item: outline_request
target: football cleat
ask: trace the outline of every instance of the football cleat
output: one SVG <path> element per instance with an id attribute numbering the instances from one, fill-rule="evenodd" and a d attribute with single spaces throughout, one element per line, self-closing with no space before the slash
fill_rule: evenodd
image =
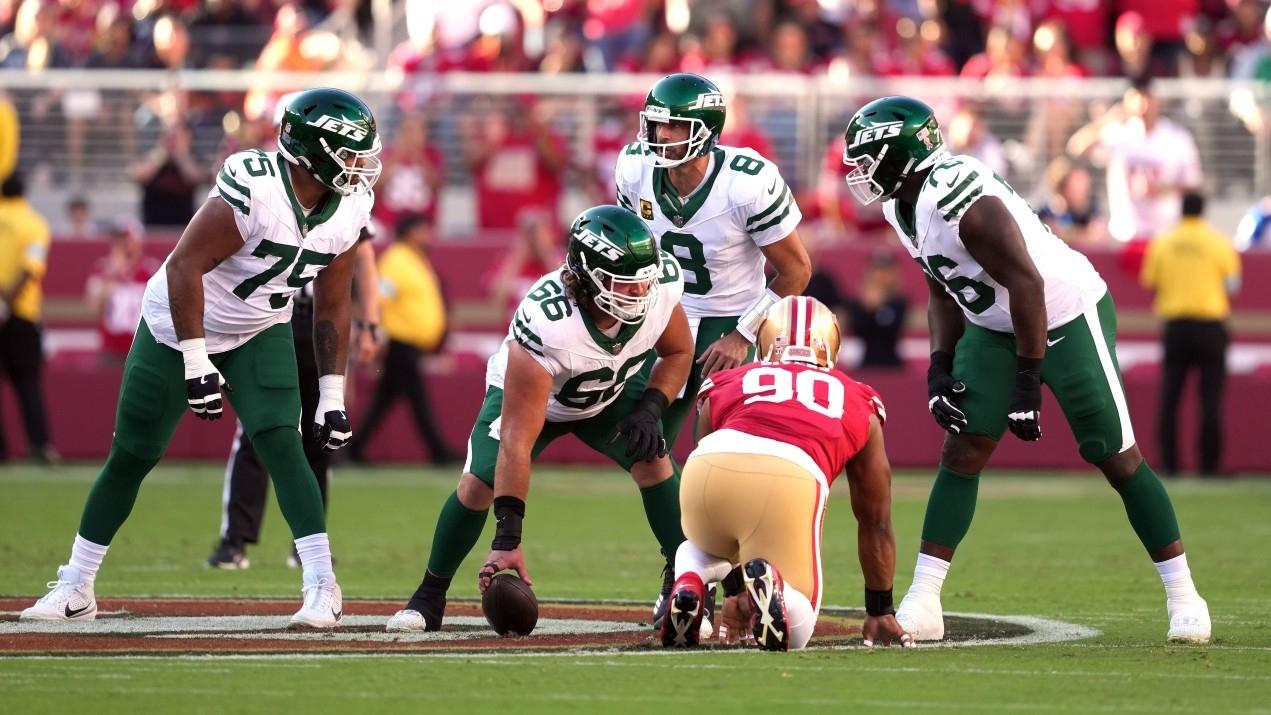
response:
<path id="1" fill-rule="evenodd" d="M 1178 643 L 1203 645 L 1209 643 L 1211 636 L 1211 621 L 1206 602 L 1203 598 L 1197 597 L 1183 601 L 1167 601 L 1167 609 L 1170 620 L 1170 626 L 1167 635 L 1167 642 Z"/>
<path id="2" fill-rule="evenodd" d="M 229 570 L 244 570 L 250 568 L 250 561 L 246 556 L 244 547 L 222 541 L 206 561 L 207 567 Z"/>
<path id="3" fill-rule="evenodd" d="M 332 576 L 319 578 L 315 576 L 305 575 L 302 591 L 304 602 L 300 610 L 292 616 L 288 627 L 292 629 L 329 629 L 338 626 L 342 617 L 342 591 Z"/>
<path id="4" fill-rule="evenodd" d="M 700 576 L 693 572 L 687 572 L 674 582 L 671 595 L 668 600 L 669 608 L 661 629 L 661 640 L 664 647 L 691 647 L 699 644 L 703 622 L 705 595 L 705 587 Z"/>
<path id="5" fill-rule="evenodd" d="M 673 564 L 668 561 L 664 566 L 662 573 L 663 581 L 659 595 L 655 601 L 653 608 L 653 619 L 652 624 L 655 630 L 660 630 L 668 610 L 670 597 L 675 580 Z"/>
<path id="6" fill-rule="evenodd" d="M 916 641 L 937 641 L 943 639 L 945 631 L 942 608 L 938 594 L 918 593 L 911 591 L 904 596 L 895 616 L 900 627 Z"/>
<path id="7" fill-rule="evenodd" d="M 95 619 L 97 608 L 92 584 L 83 582 L 78 570 L 68 564 L 58 568 L 58 579 L 47 583 L 50 592 L 21 613 L 20 620 L 29 621 L 90 621 Z"/>
<path id="8" fill-rule="evenodd" d="M 756 558 L 746 564 L 743 571 L 745 588 L 752 609 L 751 628 L 759 649 L 771 651 L 788 651 L 790 639 L 787 611 L 784 601 L 784 583 L 777 569 L 763 558 Z"/>
<path id="9" fill-rule="evenodd" d="M 391 616 L 385 626 L 385 632 L 425 632 L 429 630 L 427 622 L 423 614 L 416 610 L 410 609 L 402 609 Z M 436 627 L 430 630 L 438 630 Z"/>

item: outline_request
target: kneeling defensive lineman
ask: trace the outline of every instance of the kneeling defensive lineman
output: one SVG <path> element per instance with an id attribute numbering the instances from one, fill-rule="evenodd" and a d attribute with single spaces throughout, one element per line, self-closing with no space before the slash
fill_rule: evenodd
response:
<path id="1" fill-rule="evenodd" d="M 467 460 L 457 489 L 441 510 L 424 579 L 406 607 L 388 620 L 387 631 L 437 630 L 441 627 L 450 580 L 481 534 L 491 503 L 497 520 L 496 536 L 478 581 L 482 590 L 496 571 L 514 568 L 526 582 L 530 581 L 520 543 L 532 459 L 560 435 L 572 434 L 628 471 L 640 489 L 648 521 L 665 555 L 674 554 L 684 538 L 680 523 L 676 468 L 667 451 L 660 420 L 663 410 L 684 385 L 692 362 L 693 342 L 680 301 L 684 284 L 677 261 L 659 249 L 647 225 L 635 214 L 617 206 L 596 206 L 582 213 L 572 224 L 565 267 L 542 277 L 521 302 L 500 351 L 488 360 L 486 397 L 470 437 Z"/>
<path id="2" fill-rule="evenodd" d="M 89 494 L 68 564 L 60 568 L 51 592 L 21 614 L 23 620 L 92 620 L 97 610 L 92 586 L 109 544 L 130 513 L 143 479 L 159 461 L 187 407 L 202 419 L 220 419 L 223 387 L 274 483 L 281 511 L 291 528 L 303 570 L 304 605 L 291 619 L 292 626 L 326 628 L 338 625 L 342 611 L 341 593 L 333 572 L 321 495 L 305 456 L 300 430 L 301 404 L 291 326 L 292 295 L 314 280 L 314 339 L 320 394 L 312 427 L 328 451 L 346 444 L 351 432 L 344 406 L 344 375 L 350 318 L 351 281 L 358 239 L 373 205 L 372 187 L 378 177 L 380 144 L 370 108 L 351 94 L 330 88 L 301 92 L 286 106 L 276 152 L 244 151 L 227 157 L 209 198 L 194 217 L 162 269 L 148 282 L 143 301 L 143 317 L 126 361 L 110 453 Z"/>
<path id="3" fill-rule="evenodd" d="M 1007 428 L 1025 442 L 1041 439 L 1041 387 L 1045 383 L 1055 396 L 1079 444 L 1081 457 L 1099 468 L 1122 499 L 1131 525 L 1155 564 L 1166 590 L 1170 641 L 1207 643 L 1211 628 L 1207 605 L 1193 585 L 1170 497 L 1136 446 L 1116 359 L 1116 310 L 1108 287 L 1087 259 L 1053 235 L 1006 182 L 973 156 L 948 154 L 930 106 L 909 97 L 886 97 L 867 104 L 856 113 L 846 129 L 846 182 L 864 204 L 884 198 L 884 215 L 927 276 L 932 353 L 928 381 L 930 411 L 946 432 L 939 469 L 928 504 L 914 580 L 898 611 L 897 620 L 918 640 L 940 640 L 944 634 L 940 591 L 955 550 L 971 525 L 980 474 Z"/>
<path id="4" fill-rule="evenodd" d="M 750 626 L 759 648 L 779 651 L 804 648 L 813 634 L 821 597 L 821 526 L 830 483 L 846 468 L 858 530 L 858 552 L 865 579 L 867 617 L 862 630 L 866 644 L 910 643 L 893 615 L 892 594 L 895 548 L 890 511 L 890 469 L 883 443 L 884 407 L 876 391 L 833 368 L 841 339 L 832 311 L 813 298 L 788 296 L 769 308 L 757 334 L 762 361 L 717 373 L 706 380 L 699 394 L 698 445 L 685 464 L 681 486 L 681 508 L 687 540 L 676 555 L 676 579 L 660 638 L 665 646 L 697 645 L 706 583 L 722 580 L 729 597 L 730 572 L 739 563 L 751 615 Z"/>

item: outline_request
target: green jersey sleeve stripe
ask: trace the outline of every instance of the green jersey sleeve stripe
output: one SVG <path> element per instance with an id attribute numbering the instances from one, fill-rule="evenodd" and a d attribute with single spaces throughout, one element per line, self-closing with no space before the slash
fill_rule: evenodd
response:
<path id="1" fill-rule="evenodd" d="M 969 192 L 963 200 L 945 213 L 943 215 L 944 220 L 951 221 L 957 217 L 977 198 L 983 193 L 983 187 L 976 187 L 973 191 Z"/>
<path id="2" fill-rule="evenodd" d="M 546 357 L 541 348 L 524 339 L 520 335 L 516 335 L 515 338 L 517 342 L 520 346 L 528 351 L 537 355 L 540 357 Z"/>
<path id="3" fill-rule="evenodd" d="M 221 198 L 244 215 L 250 215 L 250 211 L 247 205 L 238 198 L 234 196 L 222 187 L 218 185 L 218 192 Z"/>
<path id="4" fill-rule="evenodd" d="M 765 224 L 747 229 L 748 233 L 753 234 L 761 232 L 781 223 L 789 214 L 791 210 L 795 205 L 795 201 L 791 200 L 787 204 L 785 209 L 782 213 L 766 223 Z"/>
<path id="5" fill-rule="evenodd" d="M 530 327 L 528 323 L 522 319 L 519 313 L 514 317 L 513 326 L 514 332 L 518 334 L 522 334 L 527 338 L 542 346 L 542 340 Z"/>
<path id="6" fill-rule="evenodd" d="M 937 202 L 937 209 L 942 210 L 951 203 L 978 179 L 976 172 L 970 172 L 957 186 Z"/>
<path id="7" fill-rule="evenodd" d="M 250 199 L 250 191 L 244 186 L 238 182 L 229 174 L 227 170 L 223 168 L 218 177 L 219 180 L 225 182 L 228 186 L 236 191 L 245 198 Z"/>
<path id="8" fill-rule="evenodd" d="M 616 194 L 618 198 L 620 205 L 629 210 L 633 209 L 632 208 L 632 203 L 620 190 L 616 190 Z"/>
<path id="9" fill-rule="evenodd" d="M 751 225 L 763 219 L 777 210 L 790 195 L 790 190 L 787 184 L 784 190 L 773 203 L 762 211 L 747 220 L 747 229 L 753 231 Z"/>

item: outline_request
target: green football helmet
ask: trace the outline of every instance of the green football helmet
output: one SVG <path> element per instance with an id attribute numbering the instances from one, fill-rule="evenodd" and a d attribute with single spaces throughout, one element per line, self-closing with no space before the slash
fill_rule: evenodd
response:
<path id="1" fill-rule="evenodd" d="M 845 180 L 853 195 L 864 204 L 893 197 L 907 177 L 914 173 L 935 165 L 946 152 L 939 126 L 931 107 L 913 98 L 902 96 L 892 96 L 874 100 L 857 111 L 846 128 L 843 163 L 849 167 Z"/>
<path id="2" fill-rule="evenodd" d="M 643 157 L 648 165 L 663 167 L 673 167 L 707 154 L 718 142 L 725 123 L 726 109 L 724 96 L 716 85 L 706 78 L 690 73 L 675 73 L 667 76 L 657 82 L 647 95 L 644 108 L 640 113 L 638 140 L 644 150 Z M 682 141 L 658 143 L 653 124 L 669 124 L 673 122 L 688 122 L 690 135 Z M 683 147 L 683 156 L 669 157 L 670 150 Z"/>
<path id="3" fill-rule="evenodd" d="M 658 280 L 662 272 L 662 258 L 654 236 L 646 223 L 634 213 L 615 205 L 603 205 L 587 209 L 576 218 L 571 227 L 565 267 L 574 274 L 586 296 L 601 310 L 624 324 L 639 323 L 657 298 Z"/>
<path id="4" fill-rule="evenodd" d="M 380 174 L 382 166 L 379 157 L 381 144 L 372 112 L 365 103 L 350 93 L 335 88 L 317 88 L 295 94 L 286 104 L 281 117 L 278 145 L 280 153 L 291 163 L 303 168 L 328 189 L 345 196 L 365 194 L 371 190 Z"/>

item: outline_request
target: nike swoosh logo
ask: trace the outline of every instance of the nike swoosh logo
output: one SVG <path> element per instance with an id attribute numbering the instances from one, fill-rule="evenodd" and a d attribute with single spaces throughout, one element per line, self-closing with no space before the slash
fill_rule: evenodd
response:
<path id="1" fill-rule="evenodd" d="M 958 178 L 960 178 L 960 175 L 956 174 L 946 185 L 947 188 L 953 188 Z"/>
<path id="2" fill-rule="evenodd" d="M 67 604 L 64 612 L 66 618 L 72 618 L 88 610 L 91 606 L 85 606 L 81 608 L 72 610 L 68 604 Z"/>
<path id="3" fill-rule="evenodd" d="M 338 611 L 332 610 L 332 614 L 335 620 L 340 620 L 340 619 L 342 615 L 342 611 Z"/>
<path id="4" fill-rule="evenodd" d="M 775 193 L 777 186 L 778 182 L 775 178 L 767 193 L 771 195 Z"/>
<path id="5" fill-rule="evenodd" d="M 1053 340 L 1047 339 L 1046 343 L 1048 347 L 1052 347 L 1060 342 L 1066 338 L 1066 336 L 1062 336 Z"/>

